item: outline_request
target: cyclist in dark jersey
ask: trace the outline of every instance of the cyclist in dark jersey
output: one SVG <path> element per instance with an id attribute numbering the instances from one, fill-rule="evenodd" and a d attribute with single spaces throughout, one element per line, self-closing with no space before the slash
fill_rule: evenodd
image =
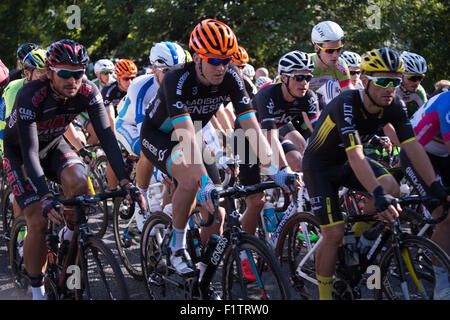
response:
<path id="1" fill-rule="evenodd" d="M 362 148 L 364 138 L 372 135 L 381 127 L 388 123 L 393 125 L 403 148 L 408 155 L 414 154 L 414 166 L 427 184 L 433 186 L 434 195 L 438 195 L 443 191 L 437 181 L 429 160 L 422 146 L 418 143 L 404 106 L 395 96 L 395 87 L 400 86 L 403 69 L 403 63 L 398 53 L 388 48 L 381 48 L 367 52 L 362 58 L 361 69 L 364 74 L 362 78 L 365 90 L 350 90 L 335 98 L 323 111 L 307 144 L 303 161 L 304 178 L 315 213 L 320 220 L 323 239 L 316 253 L 316 275 L 321 299 L 331 299 L 331 288 L 337 255 L 337 249 L 344 236 L 344 225 L 338 199 L 338 188 L 344 186 L 357 190 L 368 190 L 374 197 L 375 209 L 381 219 L 392 221 L 392 215 L 398 216 L 399 205 L 394 208 L 384 190 L 394 196 L 398 195 L 398 185 L 395 180 L 381 165 L 365 157 Z M 366 213 L 371 209 L 368 202 L 365 209 Z"/>
<path id="2" fill-rule="evenodd" d="M 186 250 L 186 228 L 189 214 L 198 199 L 202 207 L 202 214 L 205 219 L 206 213 L 214 210 L 210 196 L 215 187 L 202 161 L 201 140 L 196 141 L 196 134 L 210 119 L 225 100 L 229 97 L 233 104 L 242 128 L 254 130 L 258 138 L 262 135 L 241 78 L 236 68 L 228 66 L 237 48 L 237 41 L 233 32 L 225 23 L 212 19 L 205 19 L 196 26 L 191 34 L 190 47 L 195 51 L 193 61 L 174 68 L 166 73 L 156 96 L 147 109 L 141 132 L 141 143 L 143 153 L 156 167 L 176 180 L 177 186 L 172 199 L 173 209 L 173 237 L 171 243 L 170 265 L 181 275 L 188 276 L 197 272 Z M 253 147 L 268 156 L 263 163 L 267 167 L 271 165 L 271 150 L 266 140 L 262 138 Z M 212 233 L 221 234 L 221 225 L 214 223 L 211 227 L 202 229 L 201 236 L 203 243 Z M 273 169 L 273 179 L 283 187 L 286 175 L 280 169 Z M 216 168 L 215 163 L 211 167 Z"/>
<path id="3" fill-rule="evenodd" d="M 45 290 L 43 284 L 46 253 L 45 236 L 43 230 L 47 223 L 47 218 L 58 224 L 63 223 L 62 206 L 50 191 L 46 183 L 47 178 L 61 183 L 68 197 L 87 194 L 89 189 L 85 169 L 82 162 L 63 138 L 63 134 L 73 119 L 81 112 L 87 110 L 104 149 L 120 181 L 121 186 L 128 190 L 134 199 L 144 200 L 137 189 L 129 181 L 117 142 L 111 130 L 100 93 L 92 82 L 82 79 L 88 60 L 86 49 L 81 45 L 71 40 L 65 39 L 52 44 L 47 48 L 46 63 L 46 74 L 48 79 L 31 81 L 20 90 L 16 99 L 12 113 L 7 119 L 4 141 L 5 167 L 13 193 L 26 218 L 28 228 L 24 248 L 24 260 L 33 290 L 33 299 L 46 299 Z"/>

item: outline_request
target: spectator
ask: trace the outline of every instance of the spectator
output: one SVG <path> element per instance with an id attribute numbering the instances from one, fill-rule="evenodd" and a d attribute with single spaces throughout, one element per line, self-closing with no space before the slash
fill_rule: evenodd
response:
<path id="1" fill-rule="evenodd" d="M 0 87 L 3 87 L 7 85 L 9 81 L 9 72 L 8 68 L 4 65 L 2 61 L 0 59 Z"/>
<path id="2" fill-rule="evenodd" d="M 268 68 L 263 67 L 259 67 L 261 68 L 258 68 L 255 72 L 254 80 L 256 81 L 258 78 L 262 76 L 269 77 L 269 73 L 267 69 Z"/>

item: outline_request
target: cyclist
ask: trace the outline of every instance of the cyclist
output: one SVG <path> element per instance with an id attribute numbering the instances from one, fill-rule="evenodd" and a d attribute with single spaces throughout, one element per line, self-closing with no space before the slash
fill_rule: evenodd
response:
<path id="1" fill-rule="evenodd" d="M 310 89 L 315 91 L 323 85 L 329 80 L 336 78 L 342 91 L 353 89 L 347 64 L 340 56 L 344 46 L 343 45 L 342 40 L 344 36 L 344 32 L 338 24 L 332 21 L 324 21 L 315 25 L 312 30 L 311 39 L 314 46 L 315 53 L 311 54 L 314 64 L 314 69 L 313 78 L 310 84 Z"/>
<path id="2" fill-rule="evenodd" d="M 344 51 L 341 56 L 345 61 L 349 69 L 350 76 L 352 85 L 356 89 L 362 89 L 363 87 L 362 83 L 360 79 L 360 67 L 361 59 L 360 55 L 354 52 L 348 51 Z M 319 99 L 319 105 L 321 111 L 328 103 L 342 92 L 339 83 L 338 79 L 329 80 L 316 91 L 316 93 Z"/>
<path id="3" fill-rule="evenodd" d="M 196 25 L 191 34 L 189 44 L 194 51 L 193 62 L 178 66 L 166 74 L 155 98 L 148 107 L 141 131 L 141 144 L 144 155 L 159 169 L 177 181 L 177 187 L 172 197 L 173 219 L 173 233 L 170 248 L 170 264 L 180 275 L 187 276 L 197 273 L 186 249 L 186 227 L 189 215 L 198 199 L 202 207 L 202 216 L 206 219 L 206 212 L 213 212 L 214 208 L 211 199 L 211 193 L 215 188 L 212 178 L 218 179 L 217 167 L 206 162 L 207 171 L 202 161 L 201 147 L 195 138 L 196 134 L 209 120 L 224 101 L 230 97 L 235 109 L 238 120 L 243 128 L 255 130 L 257 137 L 263 137 L 255 117 L 242 79 L 234 66 L 229 66 L 233 55 L 237 49 L 237 40 L 233 32 L 225 23 L 212 19 L 205 19 Z M 266 139 L 261 138 L 254 147 L 261 154 L 269 155 L 264 162 L 265 167 L 269 167 L 272 153 Z M 223 221 L 208 228 L 201 228 L 201 238 L 204 243 L 212 232 L 220 235 Z M 274 180 L 283 185 L 286 173 L 274 167 L 273 174 Z"/>
<path id="4" fill-rule="evenodd" d="M 233 56 L 232 62 L 238 69 L 240 74 L 244 81 L 245 87 L 246 90 L 250 98 L 252 99 L 257 92 L 257 89 L 249 77 L 244 74 L 244 71 L 249 61 L 249 56 L 246 50 L 242 46 L 238 46 L 238 50 L 236 52 Z"/>
<path id="5" fill-rule="evenodd" d="M 114 80 L 114 65 L 112 61 L 108 59 L 100 59 L 95 63 L 94 68 L 94 72 L 97 77 L 97 78 L 92 81 L 99 89 L 101 91 L 107 85 L 113 82 Z"/>
<path id="6" fill-rule="evenodd" d="M 128 191 L 134 200 L 139 198 L 141 205 L 144 200 L 137 189 L 130 182 L 124 170 L 124 164 L 115 138 L 110 128 L 100 93 L 93 83 L 82 78 L 88 62 L 88 57 L 85 47 L 69 39 L 64 39 L 53 43 L 48 47 L 45 61 L 47 79 L 43 81 L 33 81 L 25 85 L 19 92 L 12 111 L 7 120 L 4 139 L 5 169 L 8 175 L 15 178 L 9 180 L 13 194 L 25 216 L 28 229 L 24 244 L 24 263 L 31 281 L 33 299 L 45 299 L 44 276 L 46 253 L 45 237 L 43 230 L 47 223 L 47 218 L 58 224 L 63 223 L 62 206 L 50 191 L 46 183 L 46 178 L 60 182 L 68 197 L 87 194 L 89 190 L 85 169 L 82 162 L 62 137 L 69 123 L 83 110 L 87 108 L 90 117 L 106 153 L 124 189 Z"/>
<path id="7" fill-rule="evenodd" d="M 366 204 L 365 212 L 376 211 L 382 220 L 393 221 L 392 215 L 398 216 L 399 206 L 392 205 L 387 194 L 398 196 L 399 187 L 396 181 L 385 168 L 373 160 L 364 156 L 362 143 L 366 137 L 370 137 L 387 123 L 391 123 L 394 127 L 402 147 L 408 156 L 414 155 L 414 166 L 429 186 L 433 184 L 434 194 L 439 194 L 442 190 L 439 186 L 426 153 L 416 139 L 413 129 L 401 102 L 395 95 L 395 88 L 399 86 L 402 80 L 401 75 L 404 70 L 403 63 L 398 53 L 388 48 L 372 49 L 362 56 L 361 68 L 363 75 L 361 76 L 365 89 L 345 91 L 330 102 L 322 112 L 312 135 L 308 141 L 303 160 L 303 175 L 315 213 L 320 221 L 323 239 L 316 253 L 316 276 L 318 283 L 320 299 L 332 299 L 331 288 L 336 262 L 338 247 L 344 237 L 344 226 L 338 198 L 338 187 L 343 186 L 356 190 L 368 190 L 374 199 Z"/>
<path id="8" fill-rule="evenodd" d="M 115 123 L 117 140 L 124 146 L 128 153 L 139 158 L 136 167 L 136 184 L 144 196 L 147 201 L 148 197 L 148 188 L 153 168 L 153 164 L 141 153 L 140 134 L 142 123 L 145 117 L 145 110 L 149 103 L 155 96 L 166 73 L 177 64 L 181 64 L 186 62 L 186 54 L 180 45 L 173 42 L 161 42 L 155 44 L 151 49 L 149 57 L 150 63 L 152 67 L 152 74 L 139 76 L 133 81 L 129 87 L 126 95 L 121 101 L 118 106 L 118 116 Z M 135 215 L 140 219 L 143 215 Z"/>
<path id="9" fill-rule="evenodd" d="M 424 77 L 427 70 L 427 64 L 425 59 L 420 55 L 410 52 L 404 51 L 401 56 L 405 66 L 405 72 L 403 75 L 403 80 L 401 86 L 396 91 L 396 95 L 405 102 L 408 112 L 408 116 L 411 118 L 414 113 L 427 101 L 427 94 L 424 89 L 420 84 Z"/>
<path id="10" fill-rule="evenodd" d="M 247 63 L 244 68 L 243 73 L 246 77 L 247 77 L 252 81 L 254 81 L 255 74 L 255 70 L 253 66 L 251 64 Z"/>
<path id="11" fill-rule="evenodd" d="M 263 76 L 261 76 L 255 81 L 255 85 L 259 92 L 259 90 L 260 90 L 264 87 L 271 84 L 273 80 L 271 78 Z"/>
<path id="12" fill-rule="evenodd" d="M 259 91 L 252 100 L 252 104 L 255 110 L 262 129 L 267 133 L 267 140 L 271 143 L 272 152 L 278 155 L 279 167 L 298 172 L 302 171 L 301 165 L 303 149 L 305 145 L 305 141 L 301 134 L 297 131 L 292 122 L 299 128 L 303 123 L 312 132 L 314 123 L 318 116 L 318 103 L 315 93 L 308 89 L 314 67 L 310 55 L 300 51 L 291 51 L 280 58 L 278 71 L 281 76 L 281 83 L 270 85 Z M 246 197 L 246 210 L 241 220 L 242 229 L 249 234 L 254 234 L 259 216 L 265 202 L 265 198 L 263 192 Z M 250 159 L 240 155 L 240 160 L 245 161 L 239 165 L 239 177 L 242 185 L 252 185 L 260 182 L 260 167 L 250 163 Z M 244 252 L 241 259 L 244 277 L 248 280 L 256 281 L 249 260 Z M 248 155 L 250 151 L 247 142 L 245 151 Z M 237 129 L 240 124 L 236 124 Z"/>
<path id="13" fill-rule="evenodd" d="M 38 44 L 34 43 L 25 43 L 18 47 L 16 58 L 17 58 L 17 70 L 12 70 L 9 74 L 10 81 L 12 81 L 23 78 L 23 60 L 28 53 L 34 49 L 37 49 L 41 47 Z"/>
<path id="14" fill-rule="evenodd" d="M 434 169 L 439 175 L 444 186 L 450 186 L 450 109 L 450 92 L 445 92 L 433 97 L 415 112 L 411 120 L 418 141 L 424 148 L 432 164 Z M 415 162 L 402 150 L 400 154 L 400 162 L 406 176 L 421 196 L 425 196 L 429 194 L 437 194 L 437 191 L 433 192 L 432 187 L 437 188 L 433 184 L 429 187 L 417 173 L 412 164 Z M 433 265 L 436 277 L 436 284 L 434 292 L 434 299 L 438 300 L 450 300 L 450 286 L 447 270 L 441 267 Z M 447 217 L 444 221 L 436 225 L 431 239 L 450 255 L 450 217 Z M 435 218 L 440 215 L 441 210 L 429 207 L 430 211 Z M 444 202 L 446 195 L 444 192 L 441 197 Z"/>
<path id="15" fill-rule="evenodd" d="M 268 69 L 264 67 L 259 67 L 261 68 L 257 68 L 255 72 L 255 76 L 254 77 L 255 81 L 259 79 L 258 78 L 262 76 L 267 77 L 269 77 L 269 73 Z"/>

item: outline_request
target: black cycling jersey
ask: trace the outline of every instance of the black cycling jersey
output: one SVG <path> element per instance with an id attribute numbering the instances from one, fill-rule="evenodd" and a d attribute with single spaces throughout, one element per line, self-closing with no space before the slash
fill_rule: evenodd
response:
<path id="1" fill-rule="evenodd" d="M 125 171 L 121 153 L 114 135 L 110 127 L 109 121 L 104 106 L 102 96 L 97 88 L 91 81 L 83 79 L 79 90 L 75 97 L 66 99 L 61 99 L 52 91 L 49 80 L 36 80 L 28 83 L 19 91 L 11 114 L 6 120 L 4 143 L 5 155 L 11 154 L 16 159 L 21 160 L 26 170 L 26 174 L 36 188 L 36 192 L 41 197 L 49 192 L 40 160 L 44 159 L 47 153 L 52 151 L 60 142 L 69 125 L 81 111 L 87 111 L 91 120 L 96 133 L 119 181 L 128 177 Z"/>
<path id="2" fill-rule="evenodd" d="M 329 104 L 322 112 L 315 126 L 314 132 L 308 140 L 307 146 L 305 150 L 304 164 L 304 168 L 318 169 L 331 165 L 335 165 L 344 164 L 347 160 L 346 151 L 368 141 L 381 128 L 387 123 L 391 123 L 394 127 L 399 138 L 402 143 L 415 137 L 414 131 L 408 118 L 406 109 L 403 103 L 396 97 L 393 103 L 377 114 L 371 114 L 366 111 L 363 104 L 362 95 L 362 91 L 358 90 L 349 90 L 344 92 L 329 103 Z"/>
<path id="3" fill-rule="evenodd" d="M 104 106 L 109 106 L 111 103 L 115 111 L 114 116 L 115 117 L 116 117 L 118 113 L 117 111 L 117 107 L 122 98 L 127 94 L 127 92 L 120 89 L 117 81 L 114 82 L 103 87 L 101 93 L 103 98 L 104 104 Z"/>
<path id="4" fill-rule="evenodd" d="M 149 106 L 146 111 L 146 117 L 144 122 L 148 122 L 150 126 L 166 133 L 173 131 L 173 124 L 183 119 L 188 116 L 194 121 L 201 121 L 201 127 L 205 126 L 207 123 L 225 101 L 230 98 L 235 109 L 236 117 L 240 120 L 252 111 L 250 104 L 250 99 L 247 94 L 243 80 L 234 66 L 230 65 L 221 84 L 216 86 L 203 84 L 198 78 L 196 74 L 194 61 L 175 67 L 166 73 L 155 98 L 151 101 Z"/>
<path id="5" fill-rule="evenodd" d="M 252 104 L 257 112 L 257 117 L 261 125 L 261 128 L 269 130 L 279 128 L 293 121 L 304 122 L 302 112 L 305 112 L 313 125 L 318 117 L 318 103 L 316 94 L 311 90 L 307 91 L 304 97 L 295 99 L 293 102 L 288 102 L 283 98 L 282 89 L 282 83 L 267 86 L 261 89 L 252 100 Z"/>
<path id="6" fill-rule="evenodd" d="M 245 76 L 243 77 L 245 88 L 250 98 L 253 99 L 253 98 L 258 92 L 258 91 L 256 87 L 253 83 L 248 77 Z"/>

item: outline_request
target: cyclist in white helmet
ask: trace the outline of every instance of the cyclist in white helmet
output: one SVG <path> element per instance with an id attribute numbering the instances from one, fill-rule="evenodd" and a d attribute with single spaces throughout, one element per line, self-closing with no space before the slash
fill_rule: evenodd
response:
<path id="1" fill-rule="evenodd" d="M 360 70 L 361 56 L 354 52 L 348 51 L 344 51 L 341 56 L 346 62 L 350 73 L 351 82 L 355 89 L 363 89 L 363 85 L 360 79 L 361 70 Z M 319 105 L 321 110 L 333 99 L 341 93 L 341 88 L 337 79 L 333 79 L 328 81 L 317 90 L 316 93 L 319 99 Z"/>
<path id="2" fill-rule="evenodd" d="M 343 45 L 342 40 L 344 36 L 344 32 L 338 24 L 332 21 L 324 21 L 315 25 L 312 30 L 311 36 L 311 40 L 314 46 L 315 53 L 311 54 L 314 64 L 314 69 L 313 78 L 310 84 L 310 88 L 315 91 L 329 80 L 333 79 L 337 79 L 342 92 L 348 89 L 353 89 L 347 64 L 340 56 L 344 46 Z"/>
<path id="3" fill-rule="evenodd" d="M 136 185 L 141 191 L 148 202 L 148 188 L 154 169 L 153 165 L 146 157 L 141 155 L 140 133 L 142 123 L 145 117 L 145 112 L 151 100 L 154 98 L 165 75 L 172 67 L 186 62 L 186 54 L 181 46 L 173 42 L 161 42 L 156 44 L 151 48 L 149 58 L 152 69 L 152 73 L 139 76 L 130 84 L 127 92 L 118 105 L 118 114 L 115 123 L 116 136 L 118 140 L 124 147 L 130 155 L 135 156 L 139 158 L 136 168 Z M 142 227 L 141 223 L 142 215 L 135 215 L 138 219 L 138 227 Z"/>
<path id="4" fill-rule="evenodd" d="M 107 59 L 100 59 L 95 63 L 94 68 L 94 72 L 97 77 L 97 78 L 93 80 L 93 82 L 99 89 L 101 91 L 103 87 L 110 83 L 114 81 L 114 66 L 113 62 Z"/>
<path id="5" fill-rule="evenodd" d="M 247 63 L 244 68 L 243 73 L 243 74 L 251 80 L 253 81 L 255 76 L 255 71 L 254 67 L 250 64 Z"/>
<path id="6" fill-rule="evenodd" d="M 415 53 L 404 51 L 401 55 L 405 68 L 405 72 L 403 75 L 403 80 L 401 86 L 396 91 L 396 95 L 405 102 L 408 110 L 408 114 L 409 118 L 428 100 L 426 92 L 420 84 L 424 77 L 427 70 L 427 64 L 425 59 L 421 56 Z"/>

